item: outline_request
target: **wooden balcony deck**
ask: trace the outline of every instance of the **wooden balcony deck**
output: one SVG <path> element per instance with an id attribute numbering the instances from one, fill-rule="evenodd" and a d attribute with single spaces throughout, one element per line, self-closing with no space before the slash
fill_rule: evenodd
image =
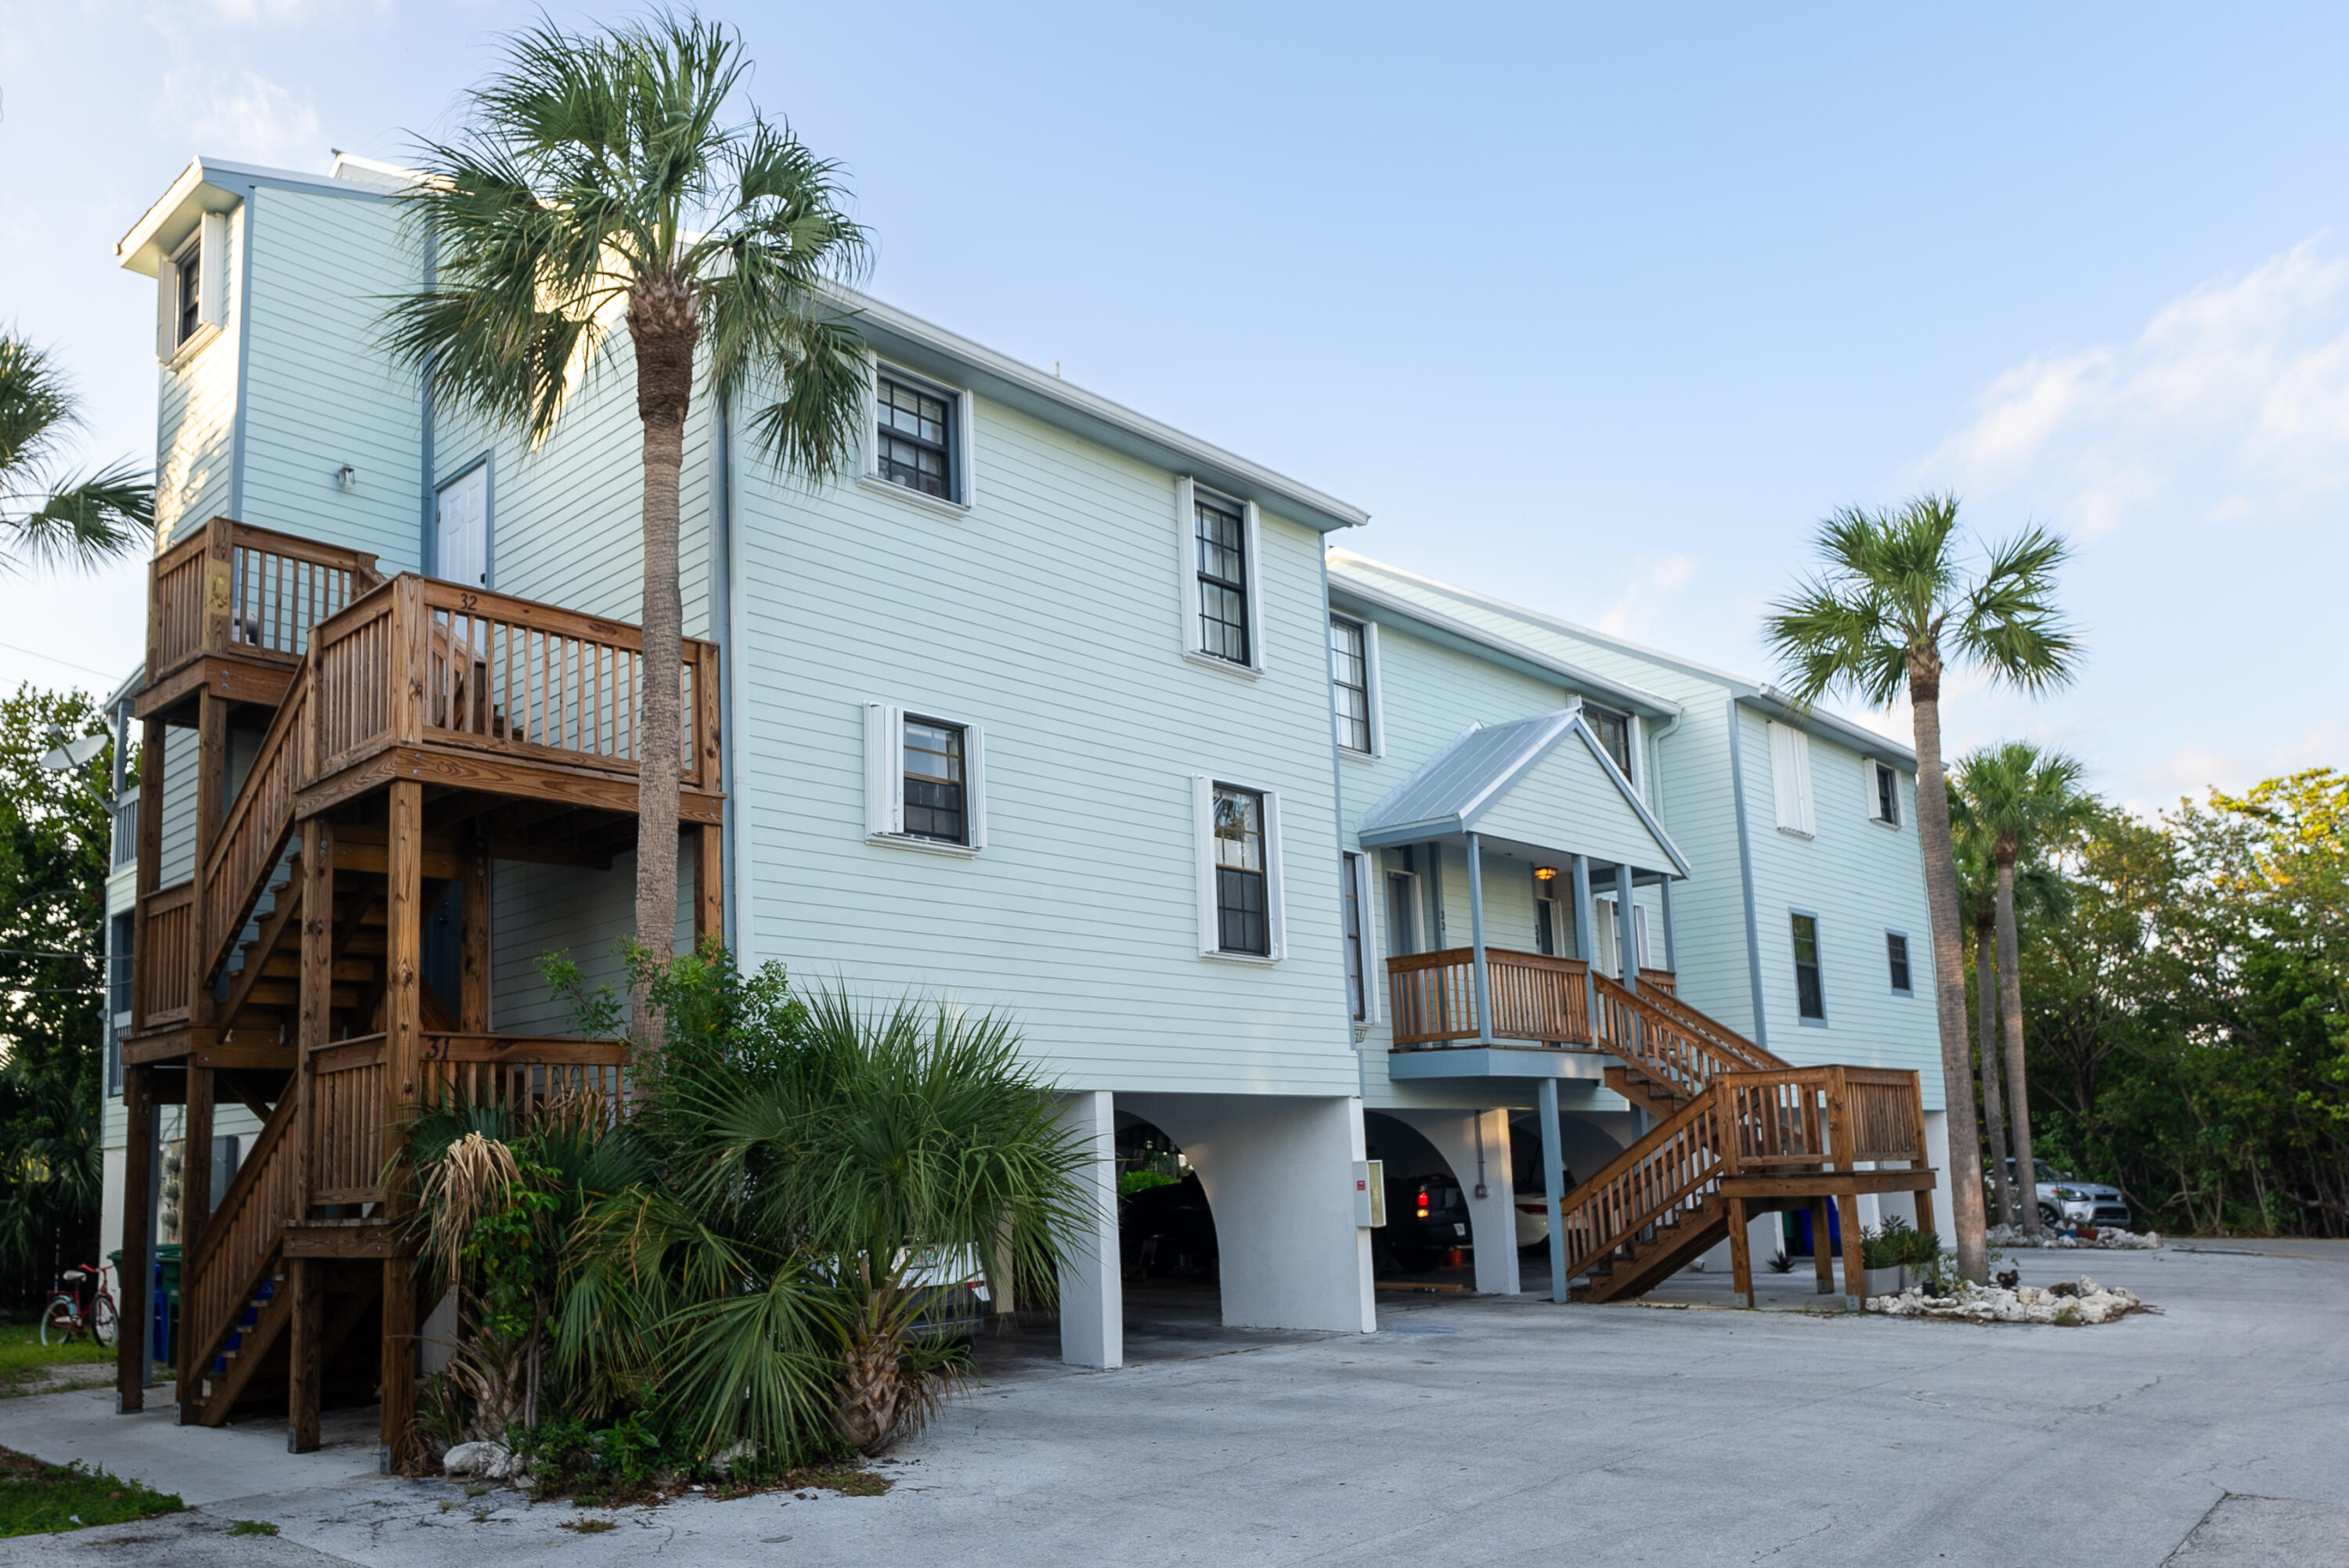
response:
<path id="1" fill-rule="evenodd" d="M 1491 1038 L 1587 1049 L 1599 1044 L 1590 1022 L 1591 967 L 1586 961 L 1486 947 L 1487 983 L 1494 1015 Z M 1477 1017 L 1472 948 L 1457 948 L 1392 957 L 1387 962 L 1393 1021 L 1392 1037 L 1396 1048 L 1423 1047 L 1485 1037 Z M 1640 991 L 1672 995 L 1674 977 L 1671 971 L 1642 967 L 1639 972 Z"/>

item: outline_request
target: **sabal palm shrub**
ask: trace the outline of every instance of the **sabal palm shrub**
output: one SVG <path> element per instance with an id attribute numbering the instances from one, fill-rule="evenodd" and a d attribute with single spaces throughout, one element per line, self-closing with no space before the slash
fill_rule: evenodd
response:
<path id="1" fill-rule="evenodd" d="M 920 1426 L 968 1367 L 966 1348 L 935 1329 L 930 1315 L 989 1258 L 1008 1253 L 1023 1277 L 1049 1276 L 1073 1216 L 1085 1150 L 1057 1126 L 1053 1088 L 1021 1058 L 1009 1024 L 908 999 L 870 1008 L 834 990 L 797 996 L 776 965 L 745 975 L 718 946 L 665 964 L 632 948 L 631 987 L 649 994 L 666 1024 L 657 1045 L 637 1045 L 626 1114 L 566 1110 L 501 1134 L 481 1113 L 447 1110 L 419 1163 L 419 1206 L 433 1253 L 469 1269 L 465 1396 L 492 1415 L 466 1435 L 539 1422 L 654 1429 L 681 1467 L 741 1460 L 766 1470 L 845 1449 L 875 1453 Z M 611 1023 L 620 1005 L 614 992 L 586 993 L 566 964 L 549 968 L 587 1033 Z"/>

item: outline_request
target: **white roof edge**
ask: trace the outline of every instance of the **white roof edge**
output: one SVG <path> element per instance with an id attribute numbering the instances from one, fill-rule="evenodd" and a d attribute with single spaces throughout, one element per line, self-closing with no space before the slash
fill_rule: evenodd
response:
<path id="1" fill-rule="evenodd" d="M 829 291 L 842 305 L 885 332 L 917 342 L 936 353 L 968 365 L 1030 396 L 1123 431 L 1188 462 L 1223 471 L 1340 526 L 1361 526 L 1370 521 L 1366 511 L 1046 373 L 843 285 L 832 285 Z"/>
<path id="2" fill-rule="evenodd" d="M 1828 731 L 1827 738 L 1868 755 L 1903 764 L 1913 771 L 1918 763 L 1913 747 L 1856 722 L 1814 707 L 1806 709 L 1774 686 L 1764 686 L 1751 693 L 1740 693 L 1736 700 L 1744 705 L 1756 707 L 1813 732 Z"/>
<path id="3" fill-rule="evenodd" d="M 1427 607 L 1350 580 L 1340 585 L 1333 583 L 1333 593 L 1340 593 L 1479 645 L 1555 675 L 1578 687 L 1666 717 L 1681 715 L 1684 706 L 1661 695 L 1597 673 L 1503 637 L 1485 628 L 1444 615 Z M 1332 546 L 1332 553 L 1352 554 Z"/>
<path id="4" fill-rule="evenodd" d="M 114 246 L 118 263 L 126 269 L 146 272 L 140 253 L 206 184 L 225 191 L 213 181 L 214 175 L 262 180 L 303 186 L 327 193 L 382 197 L 389 189 L 384 181 L 343 179 L 332 175 L 233 161 L 198 155 Z M 392 167 L 339 153 L 337 161 L 349 161 L 359 167 L 389 170 Z"/>
<path id="5" fill-rule="evenodd" d="M 1643 657 L 1725 685 L 1737 700 L 1775 708 L 1798 721 L 1833 732 L 1833 738 L 1915 766 L 1913 748 L 1865 726 L 1818 708 L 1802 709 L 1771 685 L 1553 615 L 1405 569 L 1334 545 L 1329 548 L 1333 568 L 1353 565 L 1414 582 L 1445 593 L 1640 657 Z M 1478 634 L 1489 641 L 1505 644 L 1489 633 Z"/>

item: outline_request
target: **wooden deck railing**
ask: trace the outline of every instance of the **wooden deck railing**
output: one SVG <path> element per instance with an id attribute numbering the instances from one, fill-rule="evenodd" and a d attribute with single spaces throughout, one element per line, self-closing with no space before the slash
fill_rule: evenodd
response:
<path id="1" fill-rule="evenodd" d="M 1588 1004 L 1587 963 L 1489 947 L 1485 954 L 1495 1039 L 1586 1046 L 1592 1040 Z M 1393 957 L 1387 961 L 1396 1046 L 1427 1045 L 1482 1037 L 1476 1015 L 1472 950 L 1464 948 Z"/>
<path id="2" fill-rule="evenodd" d="M 1690 1021 L 1690 1010 L 1630 991 L 1603 974 L 1593 980 L 1598 1006 L 1596 1044 L 1683 1096 L 1699 1095 L 1721 1073 L 1754 1069 L 1767 1065 L 1732 1045 L 1719 1031 Z"/>
<path id="3" fill-rule="evenodd" d="M 1727 1180 L 1739 1177 L 1781 1177 L 1854 1172 L 1864 1166 L 1927 1166 L 1920 1080 L 1912 1070 L 1833 1066 L 1723 1072 L 1701 1093 L 1568 1194 L 1561 1215 L 1571 1274 L 1582 1273 L 1589 1263 L 1649 1230 L 1702 1204 Z"/>
<path id="4" fill-rule="evenodd" d="M 290 1130 L 298 1114 L 295 1097 L 287 1094 L 276 1106 L 213 1212 L 185 1263 L 181 1339 L 182 1366 L 202 1376 L 269 1272 L 281 1241 L 284 1222 L 298 1217 L 298 1149 Z"/>
<path id="5" fill-rule="evenodd" d="M 311 658 L 305 654 L 286 697 L 263 739 L 241 790 L 230 805 L 202 871 L 203 896 L 196 977 L 198 987 L 212 984 L 234 950 L 241 933 L 285 850 L 295 825 L 295 798 L 305 779 L 310 691 L 306 678 Z"/>
<path id="6" fill-rule="evenodd" d="M 1770 1068 L 1791 1065 L 1750 1039 L 1723 1026 L 1719 1021 L 1680 1000 L 1673 990 L 1652 985 L 1649 971 L 1642 970 L 1640 996 L 1649 1006 L 1705 1042 L 1723 1057 L 1739 1060 L 1755 1068 Z"/>
<path id="7" fill-rule="evenodd" d="M 185 1021 L 189 1016 L 193 990 L 191 970 L 197 886 L 191 880 L 160 890 L 143 900 L 143 946 L 137 955 L 134 1007 L 137 1028 L 144 1030 Z"/>
<path id="8" fill-rule="evenodd" d="M 504 595 L 405 574 L 370 593 L 318 629 L 317 774 L 327 775 L 388 745 L 442 744 L 523 759 L 634 775 L 641 759 L 642 702 L 646 682 L 639 628 Z M 687 638 L 678 676 L 683 701 L 679 769 L 688 787 L 716 789 L 717 651 L 714 644 Z"/>
<path id="9" fill-rule="evenodd" d="M 150 604 L 147 676 L 150 685 L 202 655 L 231 653 L 291 665 L 306 650 L 311 629 L 380 581 L 375 555 L 216 518 L 157 556 L 150 567 Z"/>

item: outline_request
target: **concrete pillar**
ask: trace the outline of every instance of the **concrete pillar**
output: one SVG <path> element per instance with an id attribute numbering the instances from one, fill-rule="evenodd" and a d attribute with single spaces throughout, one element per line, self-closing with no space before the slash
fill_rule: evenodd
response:
<path id="1" fill-rule="evenodd" d="M 1217 1241 L 1225 1326 L 1375 1332 L 1370 1230 L 1355 1222 L 1354 1167 L 1367 1156 L 1360 1098 L 1147 1094 L 1124 1095 L 1123 1105 L 1173 1138 L 1197 1172 L 1213 1216 Z"/>
<path id="2" fill-rule="evenodd" d="M 1384 1111 L 1425 1136 L 1446 1161 L 1466 1196 L 1475 1250 L 1475 1288 L 1480 1293 L 1516 1294 L 1522 1288 L 1516 1237 L 1516 1216 L 1506 1110 L 1444 1110 L 1396 1109 Z M 1482 1135 L 1484 1198 L 1477 1197 L 1479 1131 Z"/>
<path id="3" fill-rule="evenodd" d="M 1123 1366 L 1123 1298 L 1119 1245 L 1112 1095 L 1107 1091 L 1081 1091 L 1063 1098 L 1059 1122 L 1092 1158 L 1083 1175 L 1082 1222 L 1064 1251 L 1059 1274 L 1061 1334 L 1064 1363 L 1109 1369 Z"/>

